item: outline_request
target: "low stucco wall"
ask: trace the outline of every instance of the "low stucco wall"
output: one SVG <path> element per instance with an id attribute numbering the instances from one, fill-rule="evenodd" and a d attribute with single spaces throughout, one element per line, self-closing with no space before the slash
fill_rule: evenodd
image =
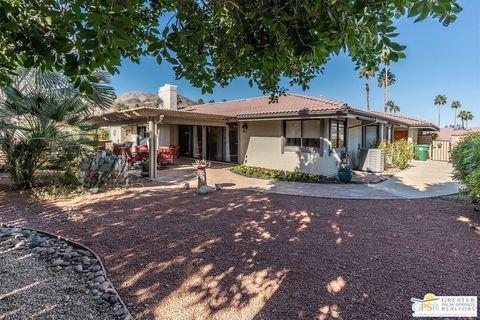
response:
<path id="1" fill-rule="evenodd" d="M 335 153 L 329 154 L 329 147 L 327 143 L 324 143 L 323 157 L 319 152 L 313 152 L 290 151 L 284 150 L 282 154 L 281 121 L 267 121 L 247 122 L 248 128 L 246 132 L 240 131 L 240 162 L 246 165 L 274 169 L 293 171 L 298 170 L 305 173 L 314 173 L 328 176 L 336 174 L 337 170 L 337 158 Z"/>

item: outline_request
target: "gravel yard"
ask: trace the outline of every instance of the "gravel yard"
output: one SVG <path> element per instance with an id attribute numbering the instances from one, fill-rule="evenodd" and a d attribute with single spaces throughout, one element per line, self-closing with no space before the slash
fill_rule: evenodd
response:
<path id="1" fill-rule="evenodd" d="M 4 238 L 0 240 L 0 319 L 5 320 L 36 319 L 82 320 L 89 319 L 95 320 L 100 319 L 110 320 L 116 319 L 100 308 L 95 299 L 86 293 L 87 289 L 85 282 L 73 271 L 64 269 L 58 272 L 53 271 L 44 260 L 26 250 L 16 250 L 7 246 L 9 239 Z"/>
<path id="2" fill-rule="evenodd" d="M 470 205 L 438 199 L 412 200 L 335 200 L 231 190 L 225 190 L 203 197 L 196 195 L 194 190 L 156 190 L 152 191 L 98 194 L 56 203 L 27 204 L 6 192 L 0 193 L 0 222 L 36 227 L 80 241 L 101 255 L 113 283 L 126 303 L 134 304 L 130 310 L 137 319 L 386 319 L 405 319 L 411 317 L 411 297 L 422 298 L 428 291 L 438 295 L 478 295 L 480 291 L 480 233 L 468 225 L 479 222 L 479 215 Z"/>

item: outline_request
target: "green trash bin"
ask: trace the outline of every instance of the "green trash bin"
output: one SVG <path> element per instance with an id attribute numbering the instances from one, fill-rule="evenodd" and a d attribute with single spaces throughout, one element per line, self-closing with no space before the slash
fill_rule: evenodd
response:
<path id="1" fill-rule="evenodd" d="M 428 157 L 428 155 L 429 145 L 423 144 L 418 144 L 415 146 L 416 154 L 416 160 L 425 161 L 427 161 Z"/>

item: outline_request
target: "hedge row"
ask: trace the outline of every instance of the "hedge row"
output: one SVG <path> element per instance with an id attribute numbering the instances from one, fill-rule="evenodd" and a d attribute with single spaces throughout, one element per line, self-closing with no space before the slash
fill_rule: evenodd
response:
<path id="1" fill-rule="evenodd" d="M 249 166 L 243 165 L 238 165 L 230 168 L 231 171 L 240 175 L 257 178 L 279 180 L 283 181 L 300 182 L 306 182 L 315 183 L 320 182 L 327 178 L 322 175 L 304 173 L 297 171 L 290 171 L 270 169 Z"/>

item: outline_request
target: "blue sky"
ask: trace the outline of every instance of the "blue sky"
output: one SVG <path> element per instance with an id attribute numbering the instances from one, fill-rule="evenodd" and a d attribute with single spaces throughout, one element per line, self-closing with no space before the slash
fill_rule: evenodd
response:
<path id="1" fill-rule="evenodd" d="M 397 83 L 389 89 L 389 98 L 397 103 L 401 109 L 401 113 L 430 120 L 437 124 L 437 110 L 433 103 L 434 97 L 438 94 L 445 94 L 449 102 L 442 108 L 441 121 L 442 126 L 453 123 L 453 111 L 450 107 L 451 100 L 460 100 L 464 110 L 473 111 L 475 118 L 469 126 L 480 127 L 480 20 L 478 16 L 480 9 L 480 0 L 459 0 L 460 5 L 465 9 L 459 14 L 457 21 L 448 27 L 444 27 L 436 20 L 430 19 L 414 24 L 412 19 L 402 18 L 396 22 L 399 34 L 397 42 L 407 45 L 406 58 L 390 66 L 397 79 Z M 250 88 L 246 79 L 237 79 L 225 88 L 215 87 L 213 95 L 202 95 L 200 89 L 193 87 L 185 80 L 177 81 L 170 65 L 166 62 L 159 66 L 151 57 L 143 57 L 140 64 L 124 61 L 118 74 L 113 77 L 112 83 L 118 94 L 129 91 L 157 92 L 158 87 L 166 83 L 179 85 L 179 93 L 193 99 L 202 98 L 206 101 L 213 99 L 217 101 L 259 96 L 263 94 L 256 88 Z M 309 95 L 323 96 L 346 102 L 355 107 L 366 108 L 365 97 L 364 80 L 358 78 L 357 73 L 354 69 L 354 64 L 346 54 L 333 56 L 325 67 L 325 71 L 310 83 L 310 89 L 304 92 Z M 383 89 L 376 86 L 376 78 L 371 83 L 371 103 L 374 109 L 381 110 L 383 106 Z M 289 91 L 302 93 L 301 88 L 293 87 Z M 286 80 L 284 85 L 289 86 Z"/>

